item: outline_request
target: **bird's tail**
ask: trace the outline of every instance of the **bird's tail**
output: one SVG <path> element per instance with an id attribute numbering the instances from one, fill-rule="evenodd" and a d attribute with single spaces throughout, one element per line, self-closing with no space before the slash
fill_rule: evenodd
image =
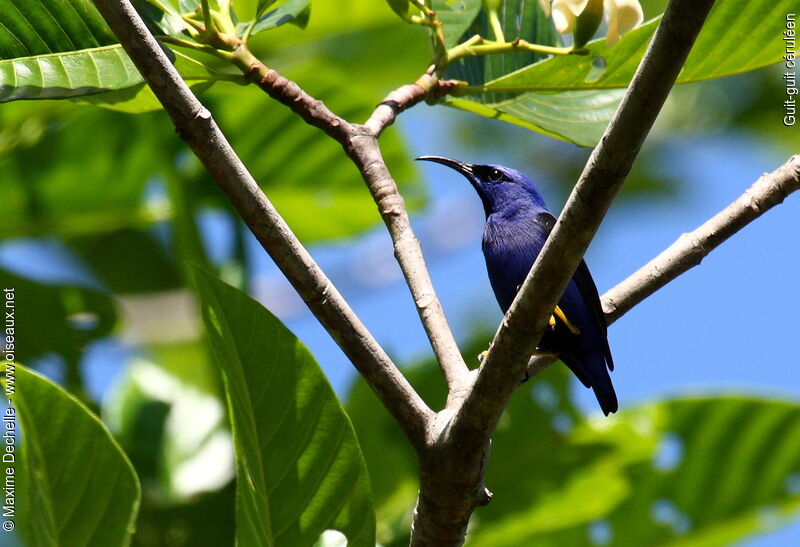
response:
<path id="1" fill-rule="evenodd" d="M 618 402 L 616 394 L 607 369 L 604 365 L 599 374 L 592 375 L 591 386 L 599 403 L 602 410 L 606 416 L 618 410 Z"/>
<path id="2" fill-rule="evenodd" d="M 618 410 L 618 401 L 609 373 L 603 353 L 592 351 L 579 357 L 574 355 L 561 355 L 561 359 L 575 374 L 584 386 L 592 388 L 603 412 L 606 416 Z"/>

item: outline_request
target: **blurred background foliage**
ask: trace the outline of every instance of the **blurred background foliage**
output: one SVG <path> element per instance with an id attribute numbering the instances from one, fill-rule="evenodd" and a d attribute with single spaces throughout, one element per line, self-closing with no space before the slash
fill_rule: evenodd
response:
<path id="1" fill-rule="evenodd" d="M 201 333 L 198 311 L 187 282 L 186 262 L 208 267 L 244 290 L 258 285 L 250 236 L 161 111 L 133 114 L 71 102 L 20 101 L 0 106 L 0 194 L 3 198 L 3 228 L 0 234 L 0 284 L 18 289 L 19 360 L 43 371 L 98 409 L 131 460 L 142 482 L 143 498 L 135 545 L 224 545 L 233 542 L 234 461 L 219 377 Z M 606 421 L 588 420 L 574 403 L 570 379 L 561 366 L 552 368 L 518 392 L 496 433 L 486 482 L 496 495 L 493 502 L 476 513 L 469 537 L 473 545 L 723 545 L 786 521 L 800 505 L 800 407 L 794 402 L 730 396 L 668 399 L 629 409 Z M 222 81 L 199 93 L 259 183 L 298 236 L 316 255 L 335 251 L 370 232 L 381 221 L 358 173 L 337 144 L 255 90 Z M 385 4 L 353 0 L 345 10 L 336 2 L 316 2 L 306 30 L 287 25 L 253 39 L 256 54 L 349 120 L 363 120 L 388 91 L 417 78 L 430 58 L 425 30 L 401 23 Z M 621 194 L 623 206 L 635 208 L 646 202 L 671 203 L 680 191 L 676 173 L 663 165 L 662 147 L 699 136 L 734 133 L 769 145 L 782 155 L 796 152 L 798 140 L 787 140 L 774 112 L 784 97 L 779 66 L 745 74 L 676 88 Z M 405 545 L 416 486 L 414 459 L 400 432 L 363 384 L 357 380 L 344 398 L 369 466 L 378 513 L 379 541 L 385 545 Z M 463 113 L 445 129 L 465 155 L 502 155 L 505 162 L 540 173 L 564 196 L 579 173 L 590 151 L 529 132 L 520 144 L 520 131 L 488 119 Z M 381 139 L 383 154 L 416 220 L 425 219 L 430 197 L 406 146 L 414 130 L 390 128 Z M 407 368 L 412 382 L 435 409 L 443 400 L 442 383 L 433 364 L 425 360 Z M 474 355 L 487 345 L 492 326 L 475 317 L 474 335 L 464 354 Z M 665 2 L 643 2 L 645 14 L 661 12 Z M 236 8 L 246 12 L 254 6 L 242 1 Z"/>

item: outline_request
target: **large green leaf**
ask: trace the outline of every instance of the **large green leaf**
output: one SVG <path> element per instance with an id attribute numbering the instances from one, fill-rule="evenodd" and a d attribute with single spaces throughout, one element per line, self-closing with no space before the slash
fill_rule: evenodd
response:
<path id="1" fill-rule="evenodd" d="M 117 41 L 91 2 L 83 0 L 7 0 L 0 12 L 0 59 L 9 59 L 34 56 L 92 48 L 114 44 Z"/>
<path id="2" fill-rule="evenodd" d="M 134 116 L 125 116 L 100 109 L 70 107 L 63 103 L 18 103 L 0 108 L 4 149 L 0 149 L 0 193 L 6 198 L 3 238 L 53 234 L 75 236 L 132 227 L 140 228 L 171 217 L 170 208 L 154 200 L 146 201 L 144 194 L 147 182 L 170 170 L 181 145 L 162 113 Z M 98 130 L 102 130 L 102 139 L 97 138 Z"/>
<path id="3" fill-rule="evenodd" d="M 112 102 L 119 101 L 113 94 L 138 88 L 143 81 L 137 70 L 92 4 L 90 0 L 31 0 L 23 3 L 13 0 L 6 9 L 0 10 L 0 102 L 24 99 L 60 99 L 109 94 Z M 170 52 L 171 58 L 185 79 L 190 82 L 227 80 L 244 81 L 239 76 L 218 71 L 206 61 L 194 59 L 180 52 Z M 181 33 L 186 25 L 171 9 L 166 13 L 151 5 L 139 3 L 139 9 L 155 32 L 189 38 Z M 96 97 L 93 101 L 102 103 L 102 99 Z"/>
<path id="4" fill-rule="evenodd" d="M 724 546 L 758 532 L 769 530 L 786 523 L 800 514 L 800 493 L 796 487 L 796 478 L 800 470 L 800 442 L 797 432 L 800 422 L 800 406 L 793 403 L 735 396 L 673 399 L 625 411 L 611 419 L 580 425 L 571 435 L 572 450 L 580 451 L 598 444 L 612 449 L 602 460 L 608 468 L 622 477 L 630 487 L 630 494 L 612 510 L 601 517 L 615 545 Z M 517 537 L 526 544 L 591 546 L 588 524 L 544 534 L 525 528 L 525 515 L 521 513 L 517 521 Z"/>
<path id="5" fill-rule="evenodd" d="M 580 90 L 556 93 L 538 92 L 520 94 L 497 103 L 486 104 L 476 101 L 459 98 L 444 99 L 444 104 L 533 130 L 547 135 L 574 143 L 580 146 L 592 147 L 598 142 L 625 92 L 621 90 Z"/>
<path id="6" fill-rule="evenodd" d="M 43 98 L 61 98 L 83 94 L 94 94 L 110 89 L 121 89 L 141 82 L 141 78 L 127 56 L 116 43 L 116 39 L 92 4 L 86 0 L 9 0 L 0 12 L 0 102 L 20 99 Z"/>
<path id="7" fill-rule="evenodd" d="M 660 20 L 656 19 L 627 34 L 613 47 L 607 47 L 603 38 L 588 44 L 589 55 L 556 56 L 520 67 L 520 54 L 501 56 L 507 59 L 504 63 L 472 58 L 460 61 L 449 69 L 448 74 L 463 79 L 485 91 L 455 100 L 445 99 L 446 104 L 519 125 L 584 146 L 594 146 L 609 120 L 619 96 L 601 91 L 627 86 Z M 785 22 L 780 14 L 789 12 L 796 2 L 792 0 L 768 1 L 729 0 L 715 5 L 678 79 L 679 83 L 716 78 L 751 70 L 778 62 L 784 53 L 782 33 Z M 552 37 L 542 26 L 541 39 L 532 32 L 529 41 L 547 44 Z M 567 95 L 561 100 L 544 98 L 542 92 L 556 92 Z M 485 33 L 485 23 L 478 30 Z M 576 94 L 576 90 L 584 90 L 583 94 Z"/>
<path id="8" fill-rule="evenodd" d="M 482 93 L 460 98 L 445 97 L 442 102 L 447 105 L 517 125 L 583 146 L 592 146 L 598 141 L 617 105 L 622 94 L 618 92 L 581 91 L 566 93 Z M 504 1 L 499 14 L 506 41 L 521 38 L 533 43 L 551 46 L 562 46 L 561 37 L 555 31 L 550 18 L 544 15 L 537 0 L 525 0 L 520 2 Z M 462 58 L 447 68 L 446 77 L 466 81 L 471 85 L 478 86 L 534 64 L 543 59 L 544 55 L 527 52 L 516 52 L 509 54 Z M 481 12 L 464 35 L 464 39 L 475 34 L 492 36 L 485 13 Z"/>
<path id="9" fill-rule="evenodd" d="M 237 464 L 237 539 L 240 545 L 310 545 L 327 529 L 336 529 L 346 535 L 350 545 L 375 545 L 375 525 L 368 475 L 355 433 L 335 394 L 308 350 L 265 308 L 239 291 L 198 269 L 196 276 L 205 322 L 216 360 L 222 370 L 234 435 Z"/>
<path id="10" fill-rule="evenodd" d="M 785 53 L 783 34 L 785 19 L 782 15 L 797 7 L 797 0 L 783 0 L 775 1 L 727 0 L 715 4 L 678 79 L 679 83 L 716 78 L 751 70 L 779 62 Z M 565 90 L 625 87 L 633 75 L 652 35 L 660 22 L 660 17 L 629 33 L 616 45 L 609 48 L 602 39 L 589 45 L 589 55 L 552 58 L 532 66 L 486 82 L 487 89 Z M 596 66 L 605 66 L 601 73 Z"/>
<path id="11" fill-rule="evenodd" d="M 13 402 L 22 432 L 22 450 L 17 455 L 18 529 L 27 545 L 128 545 L 139 505 L 139 484 L 131 464 L 103 424 L 83 404 L 59 387 L 37 374 L 17 365 L 13 375 L 6 368 L 6 385 L 14 378 Z"/>
<path id="12" fill-rule="evenodd" d="M 464 34 L 469 30 L 482 7 L 481 0 L 459 0 L 455 1 L 441 0 L 433 0 L 431 4 L 432 9 L 436 12 L 439 19 L 442 22 L 444 29 L 446 47 L 450 48 L 456 45 Z"/>
<path id="13" fill-rule="evenodd" d="M 532 43 L 549 46 L 562 46 L 561 37 L 555 30 L 551 19 L 542 12 L 538 0 L 504 1 L 499 14 L 504 34 L 504 39 L 509 41 L 520 38 Z M 479 85 L 529 66 L 545 58 L 542 54 L 519 51 L 515 53 L 462 58 L 448 67 L 445 77 L 466 81 L 473 85 Z M 485 12 L 481 12 L 464 35 L 465 39 L 475 34 L 485 37 L 493 37 Z M 508 97 L 496 94 L 482 94 L 471 98 L 482 103 L 496 103 Z"/>
<path id="14" fill-rule="evenodd" d="M 59 99 L 87 95 L 128 88 L 142 82 L 141 77 L 133 64 L 119 45 L 112 45 L 103 47 L 5 60 L 0 61 L 0 103 L 21 99 Z"/>

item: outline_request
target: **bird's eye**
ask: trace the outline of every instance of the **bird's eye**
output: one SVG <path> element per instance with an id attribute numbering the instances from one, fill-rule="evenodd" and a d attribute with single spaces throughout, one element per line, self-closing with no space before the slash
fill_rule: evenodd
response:
<path id="1" fill-rule="evenodd" d="M 503 174 L 499 169 L 493 168 L 491 169 L 490 169 L 487 175 L 488 175 L 488 180 L 491 182 L 499 182 L 504 179 Z"/>

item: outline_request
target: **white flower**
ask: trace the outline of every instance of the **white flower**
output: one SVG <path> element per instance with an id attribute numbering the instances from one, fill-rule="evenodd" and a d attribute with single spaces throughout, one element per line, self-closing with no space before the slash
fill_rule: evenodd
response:
<path id="1" fill-rule="evenodd" d="M 552 3 L 552 18 L 556 29 L 559 33 L 564 34 L 572 32 L 576 18 L 577 18 L 565 0 L 554 0 Z"/>
<path id="2" fill-rule="evenodd" d="M 607 23 L 606 43 L 609 47 L 619 41 L 621 35 L 640 25 L 643 20 L 643 12 L 638 0 L 603 0 L 604 15 Z M 545 15 L 551 15 L 556 29 L 559 33 L 564 34 L 573 32 L 577 19 L 582 15 L 590 0 L 553 0 L 549 2 L 545 0 L 540 0 L 540 5 Z"/>
<path id="3" fill-rule="evenodd" d="M 619 41 L 621 35 L 639 26 L 643 21 L 643 12 L 638 0 L 604 0 L 605 17 L 607 22 L 606 43 L 609 47 Z"/>

